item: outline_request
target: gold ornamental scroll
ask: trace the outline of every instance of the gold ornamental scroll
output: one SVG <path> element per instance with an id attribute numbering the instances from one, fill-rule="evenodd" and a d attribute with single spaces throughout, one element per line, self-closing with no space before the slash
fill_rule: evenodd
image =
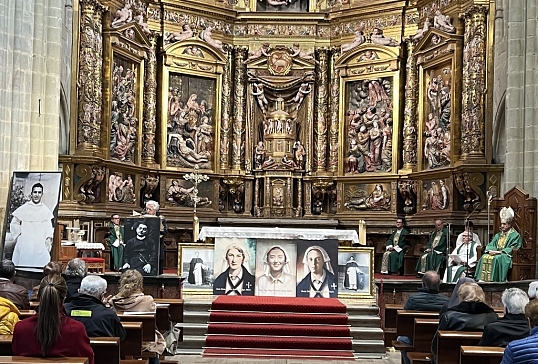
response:
<path id="1" fill-rule="evenodd" d="M 245 62 L 248 54 L 248 48 L 240 46 L 235 48 L 235 86 L 234 109 L 233 137 L 232 144 L 232 168 L 235 170 L 241 170 L 241 162 L 244 158 L 243 137 L 246 121 L 246 94 L 247 90 L 246 79 L 246 66 Z"/>
<path id="2" fill-rule="evenodd" d="M 157 70 L 156 47 L 156 43 L 158 36 L 156 33 L 152 33 L 149 37 L 150 47 L 147 53 L 147 58 L 145 64 L 145 76 L 144 99 L 144 105 L 143 114 L 144 120 L 142 126 L 142 160 L 145 165 L 151 165 L 156 164 L 155 156 L 156 148 L 155 144 L 156 132 L 156 110 L 157 88 Z"/>

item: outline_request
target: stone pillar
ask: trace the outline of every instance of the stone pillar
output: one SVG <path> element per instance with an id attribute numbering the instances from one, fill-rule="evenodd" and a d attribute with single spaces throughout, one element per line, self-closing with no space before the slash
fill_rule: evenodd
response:
<path id="1" fill-rule="evenodd" d="M 76 154 L 100 154 L 101 140 L 102 99 L 103 71 L 103 61 L 102 16 L 106 8 L 97 0 L 80 0 L 80 10 L 81 14 L 80 23 L 80 30 L 79 53 L 78 59 L 79 63 L 78 90 L 77 146 Z"/>
<path id="2" fill-rule="evenodd" d="M 235 84 L 234 107 L 233 137 L 232 146 L 232 169 L 237 170 L 241 170 L 241 163 L 244 158 L 244 154 L 243 135 L 245 131 L 246 117 L 246 93 L 247 89 L 246 82 L 246 67 L 245 63 L 248 53 L 248 49 L 245 47 L 237 47 L 235 56 Z"/>
<path id="3" fill-rule="evenodd" d="M 416 171 L 417 169 L 417 137 L 418 133 L 417 126 L 417 113 L 418 91 L 418 81 L 417 62 L 414 53 L 415 42 L 410 40 L 407 44 L 407 48 L 408 56 L 406 66 L 405 106 L 404 111 L 403 134 L 403 170 Z"/>
<path id="4" fill-rule="evenodd" d="M 155 142 L 156 128 L 157 80 L 156 40 L 158 36 L 156 33 L 152 33 L 149 37 L 150 41 L 150 45 L 145 62 L 144 100 L 142 138 L 142 161 L 144 165 L 149 166 L 156 164 L 155 156 L 156 148 Z"/>
<path id="5" fill-rule="evenodd" d="M 221 122 L 220 129 L 220 168 L 224 170 L 229 169 L 230 165 L 229 157 L 230 135 L 230 131 L 232 108 L 231 97 L 232 81 L 233 53 L 231 49 L 227 49 L 227 60 L 223 68 L 222 83 Z"/>
<path id="6" fill-rule="evenodd" d="M 474 163 L 485 163 L 485 146 L 484 142 L 485 118 L 486 82 L 486 60 L 487 30 L 486 15 L 489 8 L 482 6 L 472 6 L 463 16 L 465 24 L 464 41 L 463 70 L 462 114 L 461 129 L 461 160 L 465 162 L 468 161 Z"/>
<path id="7" fill-rule="evenodd" d="M 335 49 L 332 54 L 330 63 L 331 75 L 330 111 L 329 141 L 329 171 L 335 173 L 338 171 L 338 152 L 339 146 L 338 142 L 339 122 L 339 117 L 340 109 L 339 111 L 340 95 L 340 77 L 339 70 L 334 67 L 338 56 Z"/>
<path id="8" fill-rule="evenodd" d="M 316 50 L 318 56 L 318 60 L 316 76 L 317 97 L 316 114 L 314 126 L 315 134 L 314 157 L 314 170 L 320 172 L 326 171 L 327 165 L 326 153 L 327 151 L 327 124 L 328 102 L 329 101 L 327 88 L 329 80 L 328 77 L 328 48 L 320 48 Z"/>

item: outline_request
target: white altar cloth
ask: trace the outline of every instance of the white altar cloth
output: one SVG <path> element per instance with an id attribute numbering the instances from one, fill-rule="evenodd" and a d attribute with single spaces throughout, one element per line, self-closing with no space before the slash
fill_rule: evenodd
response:
<path id="1" fill-rule="evenodd" d="M 311 229 L 277 228 L 239 227 L 202 227 L 199 237 L 200 241 L 210 237 L 245 238 L 274 239 L 284 239 L 291 240 L 295 239 L 310 240 L 316 240 L 335 239 L 341 241 L 351 241 L 355 244 L 365 245 L 365 242 L 360 243 L 357 232 L 353 230 Z"/>

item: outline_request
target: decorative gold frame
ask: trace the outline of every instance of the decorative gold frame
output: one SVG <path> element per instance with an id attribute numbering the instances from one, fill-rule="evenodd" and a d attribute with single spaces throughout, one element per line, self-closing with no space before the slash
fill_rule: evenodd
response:
<path id="1" fill-rule="evenodd" d="M 194 250 L 198 251 L 203 250 L 210 250 L 213 256 L 213 260 L 211 263 L 214 269 L 214 244 L 180 244 L 178 251 L 178 268 L 177 275 L 183 277 L 185 273 L 187 274 L 185 281 L 188 279 L 188 272 L 183 271 L 183 259 L 185 250 Z M 213 295 L 212 284 L 206 288 L 200 288 L 196 289 L 188 288 L 182 288 L 182 292 L 195 295 Z"/>
<path id="2" fill-rule="evenodd" d="M 338 292 L 338 298 L 372 299 L 375 295 L 374 288 L 374 247 L 338 247 L 338 281 L 339 285 Z M 367 288 L 367 292 L 355 292 L 343 289 L 343 279 L 340 279 L 340 258 L 342 254 L 348 256 L 352 254 L 363 254 L 368 255 L 367 261 L 369 265 L 368 268 L 367 277 L 365 277 L 365 288 Z M 348 260 L 344 256 L 344 260 Z"/>

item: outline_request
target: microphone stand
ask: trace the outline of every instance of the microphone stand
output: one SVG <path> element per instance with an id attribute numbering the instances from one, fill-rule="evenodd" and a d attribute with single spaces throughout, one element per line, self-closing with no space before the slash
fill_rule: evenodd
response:
<path id="1" fill-rule="evenodd" d="M 464 234 L 469 234 L 468 230 L 470 218 L 477 209 L 479 205 L 477 202 L 474 208 L 470 214 L 466 217 L 464 225 Z M 466 263 L 466 277 L 468 276 L 469 264 L 468 266 L 469 256 L 469 246 L 467 246 L 466 249 L 466 254 L 467 258 Z M 474 240 L 474 234 L 470 237 L 472 238 L 471 241 L 472 243 Z"/>
<path id="2" fill-rule="evenodd" d="M 446 264 L 445 270 L 448 270 L 449 268 L 449 264 L 448 266 L 449 260 L 449 252 L 451 252 L 450 247 L 451 241 L 450 243 L 451 231 L 451 226 L 452 224 L 450 222 L 443 219 L 442 220 L 443 222 L 447 224 L 447 249 L 445 258 Z"/>

